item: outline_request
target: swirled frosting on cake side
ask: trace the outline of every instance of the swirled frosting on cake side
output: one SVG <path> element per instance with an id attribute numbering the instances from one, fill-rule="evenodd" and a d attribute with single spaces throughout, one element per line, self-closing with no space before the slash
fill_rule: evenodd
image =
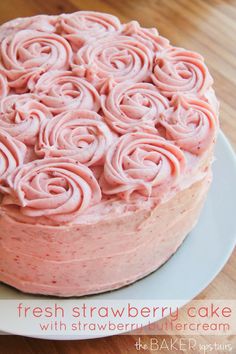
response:
<path id="1" fill-rule="evenodd" d="M 137 206 L 141 203 L 151 206 L 166 201 L 178 192 L 207 175 L 218 130 L 218 103 L 212 87 L 213 81 L 202 56 L 194 52 L 174 46 L 154 28 L 144 28 L 136 21 L 122 23 L 113 15 L 89 11 L 81 11 L 76 13 L 53 16 L 42 15 L 14 20 L 0 27 L 0 141 L 1 163 L 0 170 L 2 203 L 0 207 L 2 211 L 28 223 L 47 225 L 75 224 L 82 215 L 88 215 L 93 208 L 103 218 L 106 206 L 119 205 L 118 209 L 121 214 L 129 204 Z"/>

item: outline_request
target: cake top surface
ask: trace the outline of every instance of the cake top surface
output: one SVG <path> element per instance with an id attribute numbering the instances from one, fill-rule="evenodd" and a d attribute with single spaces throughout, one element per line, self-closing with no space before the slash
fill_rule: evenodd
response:
<path id="1" fill-rule="evenodd" d="M 112 213 L 120 213 L 141 205 L 148 205 L 166 200 L 172 195 L 203 176 L 209 163 L 218 128 L 218 103 L 212 87 L 213 80 L 200 54 L 171 45 L 168 39 L 160 36 L 156 28 L 143 28 L 136 20 L 122 25 L 117 17 L 104 13 L 80 11 L 75 13 L 56 16 L 39 15 L 34 17 L 17 19 L 6 23 L 0 27 L 0 173 L 1 211 L 22 222 L 52 225 L 62 225 L 78 222 L 82 219 Z"/>

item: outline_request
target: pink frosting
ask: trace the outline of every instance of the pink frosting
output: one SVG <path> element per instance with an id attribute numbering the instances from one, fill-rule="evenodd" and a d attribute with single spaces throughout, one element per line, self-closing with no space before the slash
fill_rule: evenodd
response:
<path id="1" fill-rule="evenodd" d="M 211 145 L 215 142 L 218 125 L 218 120 L 214 111 L 209 104 L 202 100 L 194 97 L 174 96 L 171 102 L 171 107 L 161 114 L 158 124 L 160 128 L 164 128 L 164 135 L 166 139 L 172 140 L 183 149 L 197 155 L 202 153 L 209 149 Z"/>
<path id="2" fill-rule="evenodd" d="M 36 94 L 24 94 L 22 95 L 10 95 L 6 97 L 0 101 L 0 128 L 7 132 L 12 136 L 23 142 L 28 145 L 34 145 L 36 142 L 40 127 L 43 120 L 51 118 L 51 114 L 49 110 L 42 104 L 38 102 L 39 98 Z"/>
<path id="3" fill-rule="evenodd" d="M 107 80 L 113 80 L 113 84 L 130 80 L 137 82 L 146 80 L 150 77 L 152 70 L 153 52 L 145 45 L 136 39 L 129 36 L 110 35 L 86 45 L 79 50 L 75 58 L 75 72 L 79 75 L 85 76 L 90 81 L 94 83 L 97 87 L 101 88 Z"/>
<path id="4" fill-rule="evenodd" d="M 166 261 L 179 248 L 185 237 L 192 229 L 197 221 L 209 187 L 210 179 L 205 178 L 189 188 L 178 193 L 166 203 L 160 204 L 151 209 L 145 209 L 144 203 L 131 212 L 127 210 L 122 212 L 114 208 L 114 214 L 109 213 L 109 219 L 105 215 L 98 221 L 96 212 L 91 213 L 92 222 L 88 224 L 84 216 L 80 215 L 81 223 L 74 225 L 67 225 L 56 227 L 21 223 L 6 215 L 0 218 L 0 233 L 1 237 L 0 258 L 0 276 L 2 281 L 25 292 L 61 296 L 81 296 L 116 289 L 131 283 L 154 271 Z M 115 202 L 111 202 L 109 206 L 114 206 Z M 128 204 L 123 200 L 124 205 Z"/>
<path id="5" fill-rule="evenodd" d="M 42 73 L 51 70 L 61 69 L 65 70 L 69 68 L 72 52 L 71 48 L 67 41 L 57 34 L 40 32 L 40 31 L 25 29 L 17 32 L 4 38 L 0 45 L 1 66 L 8 78 L 10 86 L 19 92 L 25 92 L 33 87 L 35 82 Z"/>
<path id="6" fill-rule="evenodd" d="M 82 46 L 87 42 L 92 41 L 100 37 L 103 37 L 110 33 L 115 32 L 120 30 L 121 26 L 119 19 L 115 16 L 108 14 L 90 11 L 80 11 L 70 15 L 64 14 L 59 16 L 58 23 L 58 30 L 72 45 L 73 49 L 78 49 Z"/>
<path id="7" fill-rule="evenodd" d="M 51 71 L 42 75 L 38 81 L 35 87 L 34 91 L 40 95 L 40 101 L 54 114 L 58 114 L 62 112 L 67 111 L 71 109 L 85 109 L 92 110 L 97 112 L 100 108 L 100 97 L 96 89 L 90 83 L 85 80 L 74 75 L 69 71 Z"/>
<path id="8" fill-rule="evenodd" d="M 137 192 L 148 197 L 153 196 L 160 196 L 174 185 L 184 170 L 185 164 L 185 157 L 181 150 L 177 147 L 154 134 L 140 133 L 128 133 L 123 136 L 114 144 L 109 148 L 106 157 L 104 168 L 104 172 L 101 183 L 104 194 L 118 194 L 122 197 L 128 199 L 133 192 Z"/>
<path id="9" fill-rule="evenodd" d="M 197 180 L 196 173 L 198 166 L 205 166 L 205 155 L 212 151 L 217 132 L 218 124 L 217 118 L 219 107 L 212 86 L 212 80 L 201 56 L 196 53 L 172 46 L 166 38 L 161 37 L 156 29 L 141 27 L 136 20 L 122 25 L 115 16 L 100 13 L 83 11 L 72 14 L 64 14 L 57 16 L 41 16 L 14 20 L 0 27 L 0 132 L 10 137 L 11 145 L 6 137 L 1 141 L 2 151 L 9 151 L 3 156 L 12 156 L 16 167 L 21 164 L 26 165 L 27 176 L 35 161 L 37 169 L 55 159 L 71 159 L 71 164 L 81 163 L 101 185 L 103 190 L 102 201 L 109 199 L 111 195 L 119 200 L 130 197 L 138 203 L 141 198 L 163 199 L 174 188 L 183 188 L 182 180 Z M 15 215 L 20 211 L 21 217 L 32 219 L 33 209 L 23 204 L 19 205 L 19 200 L 13 187 L 5 188 L 1 191 L 5 196 L 4 201 L 11 200 L 7 210 Z M 61 215 L 48 217 L 48 209 L 52 211 L 51 198 L 46 198 L 36 221 L 43 224 L 51 224 L 73 220 L 74 215 L 71 209 L 72 217 Z M 17 175 L 24 180 L 25 186 L 38 181 L 36 175 L 30 180 L 18 171 Z M 14 169 L 5 164 L 1 171 L 8 170 L 9 181 L 15 179 Z M 93 206 L 93 199 L 82 200 L 89 208 Z M 40 183 L 45 179 L 43 171 Z M 83 207 L 78 209 L 83 213 Z M 63 198 L 68 195 L 65 191 Z"/>
<path id="10" fill-rule="evenodd" d="M 41 157 L 70 157 L 88 166 L 92 166 L 103 163 L 103 159 L 107 149 L 114 139 L 114 135 L 103 121 L 101 116 L 94 112 L 83 110 L 76 110 L 63 113 L 46 122 L 41 127 L 38 143 L 36 147 L 36 153 Z"/>
<path id="11" fill-rule="evenodd" d="M 219 102 L 216 97 L 214 89 L 212 88 L 213 87 L 209 88 L 202 98 L 210 105 L 213 110 L 214 108 L 215 113 L 217 116 L 218 118 L 219 114 L 220 106 Z"/>
<path id="12" fill-rule="evenodd" d="M 164 48 L 169 46 L 169 41 L 168 39 L 161 36 L 159 34 L 156 28 L 145 28 L 141 27 L 139 23 L 136 21 L 132 21 L 128 23 L 123 25 L 122 34 L 128 36 L 135 38 L 141 42 L 142 42 L 152 50 L 156 52 L 163 49 Z"/>
<path id="13" fill-rule="evenodd" d="M 197 53 L 182 48 L 174 47 L 170 47 L 156 54 L 154 70 L 154 74 L 151 76 L 154 83 L 163 95 L 170 97 L 176 93 L 181 93 L 196 94 L 200 96 L 204 94 L 211 85 L 212 85 L 213 81 L 205 64 L 202 57 Z"/>
<path id="14" fill-rule="evenodd" d="M 16 33 L 21 30 L 28 29 L 35 30 L 48 33 L 56 32 L 56 28 L 57 16 L 37 15 L 38 16 L 21 18 L 14 19 L 5 23 L 1 25 L 0 36 L 0 41 L 1 41 L 6 37 L 15 33 Z"/>
<path id="15" fill-rule="evenodd" d="M 164 96 L 160 94 L 157 88 L 153 85 L 149 83 L 138 83 L 127 82 L 116 85 L 107 96 L 103 96 L 102 103 L 102 108 L 106 121 L 111 127 L 113 129 L 119 133 L 124 134 L 128 132 L 142 130 L 156 133 L 155 124 L 156 124 L 160 114 L 169 107 L 169 101 Z"/>
<path id="16" fill-rule="evenodd" d="M 8 92 L 9 92 L 9 88 L 6 76 L 1 73 L 0 74 L 0 99 L 1 99 L 7 96 Z"/>
<path id="17" fill-rule="evenodd" d="M 0 128 L 0 182 L 2 182 L 11 172 L 15 171 L 15 169 L 23 164 L 26 151 L 26 148 L 24 144 L 13 138 L 8 134 L 5 132 Z"/>
<path id="18" fill-rule="evenodd" d="M 172 46 L 166 38 L 161 37 L 156 29 L 143 28 L 135 21 L 123 24 L 113 15 L 83 11 L 72 14 L 64 14 L 57 16 L 39 16 L 14 20 L 0 27 L 0 280 L 26 292 L 64 296 L 83 295 L 119 288 L 145 276 L 164 263 L 173 254 L 196 223 L 211 180 L 211 167 L 214 143 L 217 135 L 219 106 L 212 87 L 212 79 L 202 57 L 196 53 Z"/>
<path id="19" fill-rule="evenodd" d="M 19 212 L 27 217 L 37 218 L 42 216 L 58 223 L 70 222 L 78 216 L 78 215 L 92 204 L 100 203 L 101 197 L 100 188 L 95 178 L 89 168 L 73 160 L 67 159 L 55 158 L 53 159 L 45 159 L 31 162 L 15 170 L 7 179 L 7 185 L 10 191 L 9 195 L 5 196 L 2 203 L 3 207 L 19 206 Z"/>

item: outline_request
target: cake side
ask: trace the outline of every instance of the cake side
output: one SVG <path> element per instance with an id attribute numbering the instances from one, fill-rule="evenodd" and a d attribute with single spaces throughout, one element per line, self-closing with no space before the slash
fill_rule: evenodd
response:
<path id="1" fill-rule="evenodd" d="M 0 218 L 1 241 L 0 256 L 0 277 L 2 281 L 25 292 L 63 296 L 80 296 L 115 289 L 133 282 L 152 272 L 165 262 L 174 253 L 197 222 L 201 210 L 211 181 L 211 176 L 209 173 L 204 179 L 194 184 L 190 187 L 178 193 L 170 200 L 153 209 L 145 211 L 139 211 L 126 215 L 121 218 L 112 218 L 101 225 L 97 223 L 89 225 L 81 225 L 82 233 L 77 226 L 71 226 L 60 230 L 56 227 L 44 227 L 36 229 L 33 225 L 20 224 L 7 216 Z M 127 224 L 129 224 L 129 229 L 127 232 Z"/>

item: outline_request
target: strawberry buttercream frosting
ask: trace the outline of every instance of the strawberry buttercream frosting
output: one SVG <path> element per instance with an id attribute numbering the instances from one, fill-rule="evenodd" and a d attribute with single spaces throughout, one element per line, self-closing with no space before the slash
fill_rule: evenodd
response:
<path id="1" fill-rule="evenodd" d="M 213 82 L 212 78 L 201 56 L 197 53 L 176 47 L 169 47 L 155 55 L 154 66 L 152 77 L 152 79 L 163 95 L 170 97 L 174 94 L 180 92 L 187 94 L 196 94 L 202 97 Z"/>
<path id="2" fill-rule="evenodd" d="M 108 148 L 112 143 L 116 136 L 109 128 L 101 116 L 93 111 L 81 110 L 76 110 L 74 111 L 64 112 L 43 123 L 39 132 L 38 143 L 35 147 L 35 150 L 38 156 L 57 157 L 72 157 L 76 160 L 88 166 L 104 163 L 104 158 Z"/>
<path id="3" fill-rule="evenodd" d="M 59 16 L 58 20 L 57 25 L 58 30 L 62 36 L 66 38 L 71 44 L 74 49 L 78 49 L 84 45 L 84 44 L 99 38 L 105 37 L 107 34 L 111 34 L 113 32 L 119 32 L 122 28 L 121 23 L 117 17 L 110 14 L 101 13 L 97 12 L 80 11 L 73 14 L 66 14 Z"/>
<path id="4" fill-rule="evenodd" d="M 14 137 L 28 145 L 34 145 L 37 140 L 40 127 L 42 122 L 45 120 L 51 119 L 52 115 L 45 105 L 41 104 L 38 96 L 33 94 L 25 93 L 27 94 L 17 95 L 13 94 L 8 96 L 1 100 L 0 105 L 0 127 L 3 131 L 7 132 L 13 137 Z"/>
<path id="5" fill-rule="evenodd" d="M 57 16 L 38 15 L 34 17 L 12 20 L 0 27 L 0 280 L 25 292 L 64 296 L 79 296 L 115 289 L 135 281 L 155 270 L 174 253 L 197 222 L 211 181 L 211 166 L 218 129 L 219 105 L 212 86 L 213 80 L 202 56 L 197 53 L 174 46 L 154 28 L 143 28 L 136 20 L 122 24 L 114 15 L 89 11 L 81 11 Z"/>
<path id="6" fill-rule="evenodd" d="M 130 36 L 126 36 L 119 34 L 111 34 L 111 35 L 92 42 L 90 42 L 79 49 L 74 58 L 74 64 L 72 64 L 73 71 L 79 75 L 85 76 L 87 80 L 94 84 L 96 88 L 102 92 L 107 93 L 111 87 L 120 82 L 131 80 L 135 82 L 140 82 L 151 79 L 150 78 L 152 70 L 153 56 L 154 55 L 152 50 L 142 42 L 137 39 Z"/>
<path id="7" fill-rule="evenodd" d="M 148 132 L 156 132 L 155 126 L 161 113 L 165 111 L 169 106 L 169 100 L 160 94 L 159 90 L 151 83 L 135 83 L 127 81 L 127 82 L 115 85 L 110 91 L 108 95 L 102 95 L 101 100 L 102 109 L 107 123 L 115 131 L 121 134 L 124 134 L 129 132 L 142 130 Z"/>
<path id="8" fill-rule="evenodd" d="M 100 108 L 101 104 L 100 100 L 100 96 L 94 86 L 86 80 L 75 75 L 70 71 L 62 71 L 57 71 L 49 72 L 42 75 L 39 79 L 35 87 L 34 91 L 40 95 L 40 101 L 55 115 L 65 111 L 81 108 L 97 112 Z"/>
<path id="9" fill-rule="evenodd" d="M 5 179 L 5 178 L 19 166 L 23 165 L 26 152 L 26 147 L 24 144 L 17 140 L 11 137 L 8 133 L 3 131 L 4 130 L 0 130 L 0 163 L 1 161 L 0 168 L 0 178 L 1 184 Z"/>

